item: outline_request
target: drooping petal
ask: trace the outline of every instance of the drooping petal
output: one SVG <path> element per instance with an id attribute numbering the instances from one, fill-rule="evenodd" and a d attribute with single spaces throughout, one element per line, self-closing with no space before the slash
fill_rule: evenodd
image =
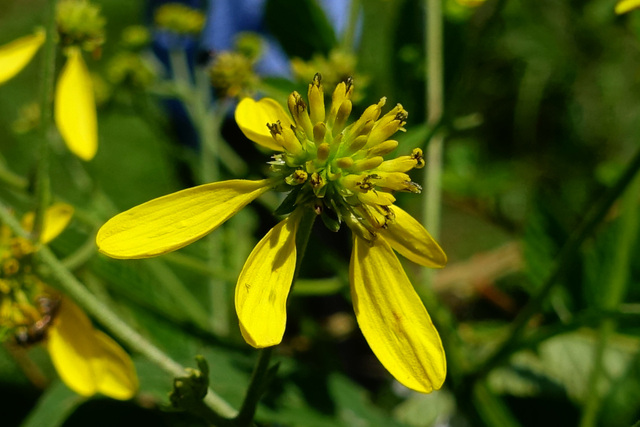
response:
<path id="1" fill-rule="evenodd" d="M 415 219 L 405 211 L 396 206 L 389 206 L 395 217 L 395 221 L 387 223 L 387 229 L 381 229 L 380 233 L 393 248 L 395 250 L 411 261 L 424 266 L 432 268 L 441 268 L 445 266 L 447 262 L 447 256 L 438 244 L 422 225 Z"/>
<path id="2" fill-rule="evenodd" d="M 296 262 L 296 249 L 295 238 L 300 218 L 299 212 L 294 212 L 268 232 L 252 251 L 247 260 L 238 279 L 235 295 L 235 303 L 242 334 L 246 342 L 257 348 L 269 347 L 280 343 L 286 327 L 286 304 L 293 278 Z"/>
<path id="3" fill-rule="evenodd" d="M 407 387 L 420 392 L 428 393 L 441 387 L 446 375 L 446 359 L 439 335 L 418 295 L 413 288 L 394 252 L 384 238 L 379 236 L 372 245 L 354 235 L 354 244 L 350 267 L 351 294 L 358 323 L 363 334 L 375 355 L 390 373 L 401 383 Z"/>
<path id="4" fill-rule="evenodd" d="M 623 14 L 628 12 L 634 9 L 640 8 L 640 0 L 621 0 L 616 4 L 615 9 L 616 14 Z"/>
<path id="5" fill-rule="evenodd" d="M 45 31 L 39 31 L 34 34 L 17 39 L 0 47 L 0 85 L 12 78 L 22 70 L 31 60 L 45 40 Z"/>
<path id="6" fill-rule="evenodd" d="M 154 199 L 119 214 L 107 221 L 98 232 L 96 242 L 101 252 L 111 257 L 125 259 L 152 257 L 182 248 L 207 234 L 219 226 L 245 206 L 270 188 L 271 181 L 228 180 L 194 187 Z"/>
<path id="7" fill-rule="evenodd" d="M 109 337 L 103 333 L 94 329 L 84 312 L 69 300 L 65 299 L 60 302 L 60 307 L 52 325 L 47 332 L 47 348 L 54 366 L 65 384 L 77 393 L 84 396 L 90 396 L 97 393 L 101 393 L 113 398 L 123 400 L 133 398 L 138 388 L 138 381 L 132 361 L 123 349 Z"/>
<path id="8" fill-rule="evenodd" d="M 136 393 L 138 389 L 138 380 L 133 362 L 127 353 L 110 337 L 101 331 L 94 329 L 94 335 L 99 349 L 93 363 L 97 379 L 97 388 L 98 392 L 116 399 L 123 400 L 131 399 Z"/>
<path id="9" fill-rule="evenodd" d="M 280 121 L 283 128 L 290 128 L 292 121 L 279 103 L 270 98 L 265 98 L 255 101 L 250 98 L 244 98 L 237 106 L 235 112 L 235 118 L 239 127 L 246 137 L 258 144 L 275 151 L 283 151 L 283 147 L 274 140 L 267 125 Z"/>
<path id="10" fill-rule="evenodd" d="M 92 81 L 88 70 L 84 62 L 79 48 L 69 48 L 68 57 L 65 65 L 62 70 L 56 86 L 54 112 L 56 124 L 69 150 L 86 162 L 90 160 L 96 155 L 98 144 L 96 108 Z"/>
<path id="11" fill-rule="evenodd" d="M 57 203 L 52 205 L 46 210 L 42 233 L 40 238 L 40 242 L 46 244 L 56 238 L 66 228 L 72 217 L 74 210 L 72 206 L 64 203 Z M 22 225 L 25 230 L 30 231 L 33 229 L 33 223 L 36 215 L 32 212 L 29 213 L 25 214 L 22 220 Z"/>

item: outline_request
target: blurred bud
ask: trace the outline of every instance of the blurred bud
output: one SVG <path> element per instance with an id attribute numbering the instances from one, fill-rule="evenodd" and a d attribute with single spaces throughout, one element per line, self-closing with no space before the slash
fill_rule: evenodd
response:
<path id="1" fill-rule="evenodd" d="M 150 66 L 144 60 L 140 55 L 132 52 L 121 52 L 112 58 L 107 67 L 107 77 L 110 83 L 116 86 L 128 86 L 134 89 L 143 89 L 149 87 L 153 82 L 155 78 L 155 74 Z"/>
<path id="2" fill-rule="evenodd" d="M 86 51 L 93 52 L 97 51 L 104 42 L 105 38 L 104 26 L 106 21 L 100 12 L 100 7 L 92 4 L 85 0 L 60 0 L 57 6 L 56 15 L 56 20 L 57 28 L 61 43 L 66 46 L 79 46 Z"/>
<path id="3" fill-rule="evenodd" d="M 160 29 L 175 33 L 181 35 L 198 35 L 201 31 L 205 23 L 205 16 L 200 10 L 192 8 L 180 3 L 167 3 L 157 8 L 154 15 L 154 23 Z"/>
<path id="4" fill-rule="evenodd" d="M 253 70 L 253 62 L 248 58 L 240 53 L 228 51 L 223 51 L 215 56 L 212 64 L 209 69 L 209 74 L 211 83 L 215 90 L 217 96 L 222 97 L 234 97 L 241 98 L 249 95 L 253 93 L 259 81 L 258 77 Z"/>
<path id="5" fill-rule="evenodd" d="M 250 32 L 241 32 L 236 37 L 234 44 L 235 50 L 253 62 L 257 61 L 262 56 L 264 49 L 264 41 L 258 34 Z"/>
<path id="6" fill-rule="evenodd" d="M 149 30 L 145 26 L 139 25 L 134 25 L 125 28 L 122 33 L 121 38 L 121 42 L 124 48 L 129 50 L 136 51 L 140 50 L 147 46 L 150 43 L 151 37 Z"/>

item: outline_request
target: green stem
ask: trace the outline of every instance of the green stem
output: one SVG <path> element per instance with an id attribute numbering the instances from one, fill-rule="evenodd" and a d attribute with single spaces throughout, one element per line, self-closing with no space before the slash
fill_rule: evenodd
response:
<path id="1" fill-rule="evenodd" d="M 116 337 L 128 347 L 134 351 L 139 353 L 171 375 L 176 377 L 184 375 L 185 369 L 124 322 L 120 318 L 117 314 L 112 311 L 85 288 L 64 266 L 47 246 L 42 245 L 38 251 L 38 260 L 48 267 L 46 272 L 58 285 L 63 292 L 69 296 Z M 236 415 L 236 411 L 210 388 L 207 401 L 215 411 L 226 417 L 232 417 Z M 0 203 L 0 220 L 11 228 L 16 235 L 25 238 L 29 238 L 28 234 L 24 231 L 18 222 L 11 214 L 7 207 Z"/>
<path id="2" fill-rule="evenodd" d="M 493 368 L 501 363 L 510 355 L 520 339 L 520 335 L 527 325 L 532 316 L 539 312 L 544 302 L 558 280 L 570 264 L 571 259 L 582 244 L 604 218 L 614 203 L 629 185 L 640 170 L 640 149 L 634 156 L 624 172 L 613 187 L 602 196 L 593 206 L 576 229 L 571 235 L 558 255 L 554 266 L 546 280 L 513 322 L 508 336 L 477 370 L 475 374 L 481 377 L 485 375 Z"/>
<path id="3" fill-rule="evenodd" d="M 442 8 L 442 0 L 426 0 L 426 18 L 427 22 L 426 51 L 428 65 L 427 70 L 427 125 L 432 128 L 437 127 L 443 117 L 444 105 L 443 23 Z M 425 194 L 423 210 L 423 222 L 433 237 L 438 239 L 440 230 L 441 200 L 441 183 L 444 133 L 435 133 L 429 143 L 427 150 L 427 169 L 424 175 L 423 188 L 425 188 Z"/>
<path id="4" fill-rule="evenodd" d="M 40 107 L 41 111 L 39 154 L 36 185 L 36 195 L 35 218 L 32 233 L 37 242 L 43 227 L 45 213 L 50 203 L 50 181 L 49 170 L 50 142 L 52 127 L 52 113 L 54 84 L 56 37 L 56 10 L 57 0 L 48 0 L 46 11 L 46 39 L 44 47 L 44 56 L 42 70 L 42 79 Z"/>
<path id="5" fill-rule="evenodd" d="M 638 207 L 637 196 L 640 191 L 640 177 L 636 177 L 627 191 L 623 201 L 622 214 L 617 223 L 617 239 L 610 269 L 604 277 L 610 278 L 608 286 L 601 287 L 602 294 L 602 309 L 607 310 L 615 310 L 623 300 L 626 293 L 630 270 L 630 262 L 638 228 Z M 580 424 L 581 427 L 592 427 L 597 425 L 601 399 L 601 388 L 599 387 L 604 368 L 604 355 L 609 338 L 614 334 L 617 324 L 615 319 L 608 318 L 602 320 L 599 330 L 599 338 L 594 353 L 594 364 L 589 380 L 588 392 Z"/>

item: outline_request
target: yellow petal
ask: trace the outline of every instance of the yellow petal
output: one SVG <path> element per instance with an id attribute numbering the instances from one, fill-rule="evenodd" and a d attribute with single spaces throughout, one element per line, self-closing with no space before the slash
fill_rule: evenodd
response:
<path id="1" fill-rule="evenodd" d="M 83 160 L 88 161 L 95 156 L 98 146 L 96 110 L 93 87 L 90 75 L 84 62 L 79 48 L 69 48 L 67 62 L 63 68 L 56 87 L 54 111 L 56 124 L 69 150 Z"/>
<path id="2" fill-rule="evenodd" d="M 235 118 L 239 127 L 246 137 L 258 144 L 275 151 L 283 151 L 283 147 L 274 140 L 267 125 L 280 121 L 283 128 L 289 128 L 292 124 L 291 120 L 280 104 L 270 98 L 264 98 L 256 102 L 250 98 L 244 98 L 238 105 L 235 112 Z"/>
<path id="3" fill-rule="evenodd" d="M 97 391 L 112 398 L 122 400 L 127 400 L 134 397 L 138 389 L 138 380 L 133 362 L 127 353 L 110 337 L 104 333 L 98 330 L 94 330 L 94 336 L 98 345 L 99 350 L 92 361 L 97 381 Z"/>
<path id="4" fill-rule="evenodd" d="M 133 398 L 139 385 L 132 361 L 123 349 L 114 341 L 103 333 L 94 329 L 84 312 L 69 300 L 65 299 L 60 302 L 60 307 L 52 325 L 47 332 L 47 346 L 53 364 L 61 378 L 67 386 L 77 393 L 84 396 L 90 396 L 96 393 L 101 393 L 113 398 L 123 400 Z"/>
<path id="5" fill-rule="evenodd" d="M 34 34 L 17 39 L 0 47 L 0 84 L 1 84 L 12 78 L 24 68 L 28 64 L 45 40 L 45 31 L 39 31 Z"/>
<path id="6" fill-rule="evenodd" d="M 351 259 L 350 270 L 351 294 L 358 323 L 363 334 L 375 355 L 390 373 L 401 383 L 411 389 L 421 392 L 428 393 L 441 387 L 446 375 L 446 359 L 439 335 L 418 295 L 413 288 L 396 256 L 387 242 L 380 235 L 372 245 L 354 235 L 354 246 Z"/>
<path id="7" fill-rule="evenodd" d="M 640 0 L 621 0 L 616 4 L 615 9 L 615 13 L 618 14 L 623 14 L 637 8 L 640 8 Z"/>
<path id="8" fill-rule="evenodd" d="M 72 217 L 74 210 L 72 206 L 64 203 L 57 203 L 52 205 L 46 210 L 42 233 L 40 238 L 40 242 L 46 244 L 56 238 L 66 228 Z M 33 229 L 33 222 L 35 218 L 34 212 L 30 212 L 25 214 L 22 220 L 22 225 L 25 230 L 30 231 Z"/>
<path id="9" fill-rule="evenodd" d="M 395 222 L 387 222 L 387 229 L 381 229 L 380 233 L 393 248 L 395 250 L 411 261 L 424 266 L 434 268 L 441 268 L 445 266 L 447 262 L 447 256 L 438 244 L 421 224 L 409 214 L 397 206 L 389 206 L 395 217 Z"/>
<path id="10" fill-rule="evenodd" d="M 295 212 L 268 232 L 255 247 L 249 256 L 238 279 L 235 295 L 235 303 L 242 334 L 246 342 L 257 348 L 261 348 L 276 345 L 281 342 L 286 326 L 286 304 L 293 278 L 296 262 L 296 250 L 295 237 L 301 214 Z"/>
<path id="11" fill-rule="evenodd" d="M 97 235 L 96 242 L 101 252 L 113 258 L 146 258 L 170 252 L 184 247 L 214 230 L 250 202 L 271 188 L 271 182 L 267 180 L 254 181 L 244 180 L 228 180 L 194 187 L 151 200 L 113 217 L 102 226 Z"/>

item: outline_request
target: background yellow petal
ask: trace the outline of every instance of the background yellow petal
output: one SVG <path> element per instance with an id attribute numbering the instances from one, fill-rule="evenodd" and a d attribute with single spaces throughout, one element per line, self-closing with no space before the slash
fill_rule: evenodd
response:
<path id="1" fill-rule="evenodd" d="M 230 180 L 190 188 L 155 199 L 135 207 L 112 218 L 99 229 L 96 241 L 101 252 L 114 258 L 146 258 L 166 253 L 184 247 L 214 230 L 246 205 L 272 187 L 269 180 L 252 181 L 248 180 Z"/>
<path id="2" fill-rule="evenodd" d="M 136 393 L 138 389 L 138 380 L 133 362 L 127 353 L 109 336 L 98 330 L 94 330 L 94 335 L 97 345 L 96 355 L 92 362 L 94 367 L 94 371 L 96 375 L 97 391 L 114 399 L 125 400 L 131 399 Z"/>
<path id="3" fill-rule="evenodd" d="M 283 127 L 290 127 L 292 123 L 290 118 L 279 103 L 272 99 L 266 98 L 256 101 L 250 98 L 244 98 L 238 105 L 235 111 L 235 118 L 239 127 L 246 137 L 258 144 L 275 151 L 283 151 L 283 147 L 277 143 L 272 137 L 267 125 L 279 121 Z"/>
<path id="4" fill-rule="evenodd" d="M 40 240 L 43 243 L 48 243 L 57 237 L 66 228 L 72 217 L 74 210 L 72 206 L 64 203 L 57 203 L 52 205 L 46 210 L 42 234 Z M 34 212 L 30 212 L 25 214 L 22 220 L 22 225 L 25 230 L 30 231 L 33 229 L 33 223 L 35 216 Z"/>
<path id="5" fill-rule="evenodd" d="M 440 338 L 422 302 L 412 286 L 389 244 L 379 236 L 371 246 L 365 241 L 354 235 L 354 245 L 351 259 L 350 272 L 351 292 L 355 313 L 361 330 L 372 350 L 383 365 L 398 381 L 407 387 L 417 391 L 427 393 L 442 386 L 446 375 L 446 360 Z"/>
<path id="6" fill-rule="evenodd" d="M 95 156 L 98 145 L 96 109 L 92 81 L 87 68 L 84 62 L 79 48 L 69 48 L 68 53 L 68 58 L 57 83 L 56 87 L 54 111 L 56 124 L 68 148 L 76 155 L 85 161 L 89 161 Z"/>
<path id="7" fill-rule="evenodd" d="M 87 316 L 76 306 L 68 300 L 62 300 L 57 314 L 53 324 L 47 331 L 47 347 L 53 363 L 59 375 L 68 387 L 77 393 L 84 396 L 91 396 L 97 392 L 97 384 L 93 369 L 89 360 L 93 357 L 95 344 L 93 337 L 93 328 Z"/>
<path id="8" fill-rule="evenodd" d="M 411 261 L 424 266 L 434 268 L 441 268 L 445 266 L 447 262 L 447 256 L 438 244 L 422 225 L 414 218 L 405 211 L 396 206 L 388 206 L 395 215 L 395 222 L 388 224 L 387 229 L 380 230 L 380 233 L 393 248 L 395 250 Z"/>
<path id="9" fill-rule="evenodd" d="M 45 40 L 45 35 L 44 31 L 38 31 L 37 33 L 17 39 L 0 47 L 0 84 L 1 84 L 12 78 L 24 68 L 31 60 Z"/>
<path id="10" fill-rule="evenodd" d="M 255 247 L 249 256 L 244 266 L 237 282 L 235 295 L 235 303 L 242 334 L 246 341 L 254 347 L 261 348 L 276 345 L 281 342 L 286 326 L 286 304 L 293 278 L 296 262 L 296 252 L 295 237 L 300 218 L 298 213 L 294 213 L 270 230 Z"/>
<path id="11" fill-rule="evenodd" d="M 639 8 L 640 8 L 640 0 L 622 0 L 617 3 L 615 7 L 615 11 L 617 14 L 621 14 L 626 13 L 634 9 Z"/>
<path id="12" fill-rule="evenodd" d="M 53 324 L 48 330 L 47 347 L 53 363 L 59 375 L 68 387 L 80 395 L 87 396 L 100 392 L 110 397 L 123 400 L 131 398 L 136 393 L 138 385 L 136 373 L 131 360 L 124 350 L 110 338 L 101 332 L 94 329 L 90 321 L 81 309 L 66 298 L 61 304 Z"/>

